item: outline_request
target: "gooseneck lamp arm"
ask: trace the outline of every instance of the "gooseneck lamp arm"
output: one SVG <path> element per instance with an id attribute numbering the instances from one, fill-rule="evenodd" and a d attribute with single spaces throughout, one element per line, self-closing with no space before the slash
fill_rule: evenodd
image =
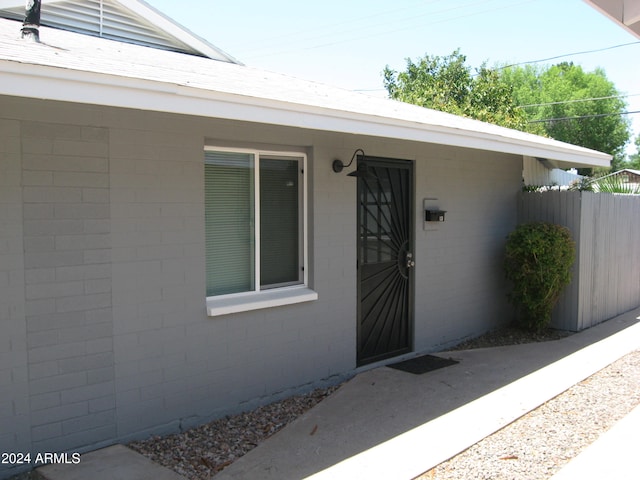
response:
<path id="1" fill-rule="evenodd" d="M 350 161 L 347 165 L 344 165 L 342 161 L 339 159 L 334 160 L 332 164 L 332 168 L 335 173 L 340 173 L 345 168 L 349 168 L 358 154 L 359 152 L 362 156 L 366 156 L 365 152 L 361 149 L 357 149 L 354 153 Z"/>

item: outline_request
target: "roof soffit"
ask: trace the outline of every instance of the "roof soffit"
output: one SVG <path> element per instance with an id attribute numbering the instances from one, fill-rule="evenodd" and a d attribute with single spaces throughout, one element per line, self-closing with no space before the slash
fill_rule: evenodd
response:
<path id="1" fill-rule="evenodd" d="M 586 3 L 603 14 L 640 39 L 640 0 L 582 0 Z"/>

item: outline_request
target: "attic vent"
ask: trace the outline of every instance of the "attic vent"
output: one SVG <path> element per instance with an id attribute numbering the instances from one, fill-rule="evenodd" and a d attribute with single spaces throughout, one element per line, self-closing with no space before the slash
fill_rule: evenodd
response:
<path id="1" fill-rule="evenodd" d="M 189 46 L 122 5 L 119 1 L 112 0 L 51 0 L 43 3 L 41 10 L 41 25 L 52 27 L 129 43 L 133 43 L 168 50 L 203 55 Z M 0 16 L 22 20 L 24 16 L 24 7 L 12 7 L 0 11 Z"/>

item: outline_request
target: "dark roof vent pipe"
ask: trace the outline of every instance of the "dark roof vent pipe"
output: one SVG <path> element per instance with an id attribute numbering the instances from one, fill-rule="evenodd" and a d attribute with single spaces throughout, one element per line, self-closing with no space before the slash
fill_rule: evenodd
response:
<path id="1" fill-rule="evenodd" d="M 41 8 L 41 0 L 27 0 L 25 17 L 21 31 L 21 35 L 23 39 L 28 39 L 39 43 L 39 32 Z"/>

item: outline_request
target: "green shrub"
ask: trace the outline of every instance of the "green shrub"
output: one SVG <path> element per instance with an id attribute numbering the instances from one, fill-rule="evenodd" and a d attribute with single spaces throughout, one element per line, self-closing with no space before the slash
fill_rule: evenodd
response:
<path id="1" fill-rule="evenodd" d="M 593 180 L 592 178 L 585 176 L 572 182 L 568 190 L 575 191 L 583 191 L 592 192 L 594 191 Z"/>
<path id="2" fill-rule="evenodd" d="M 550 323 L 552 310 L 562 290 L 571 281 L 571 269 L 575 256 L 575 245 L 567 228 L 549 223 L 531 223 L 519 225 L 508 237 L 504 265 L 507 279 L 513 283 L 513 289 L 509 295 L 509 299 L 517 308 L 517 324 L 523 328 L 535 331 L 544 330 Z"/>
<path id="3" fill-rule="evenodd" d="M 627 183 L 619 176 L 606 176 L 594 181 L 598 192 L 607 193 L 636 194 L 640 194 L 640 185 L 631 183 Z"/>

